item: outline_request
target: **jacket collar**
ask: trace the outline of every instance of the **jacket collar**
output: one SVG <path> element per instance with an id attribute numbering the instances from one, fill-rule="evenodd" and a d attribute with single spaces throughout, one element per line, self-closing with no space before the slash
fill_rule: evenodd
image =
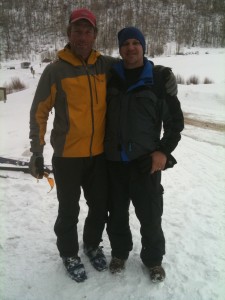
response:
<path id="1" fill-rule="evenodd" d="M 59 58 L 69 63 L 74 66 L 83 65 L 84 63 L 80 57 L 75 55 L 71 50 L 67 44 L 64 49 L 60 50 L 57 54 Z M 97 58 L 101 55 L 100 52 L 97 51 L 93 49 L 94 50 L 92 50 L 87 62 L 87 65 L 91 65 L 96 63 Z"/>
<path id="2" fill-rule="evenodd" d="M 129 87 L 127 91 L 130 91 L 134 89 L 142 86 L 146 86 L 153 85 L 153 66 L 154 66 L 153 62 L 144 57 L 144 67 L 142 72 L 137 82 Z M 118 76 L 125 82 L 126 80 L 125 76 L 123 60 L 120 60 L 118 63 L 113 66 L 113 69 L 117 75 Z"/>

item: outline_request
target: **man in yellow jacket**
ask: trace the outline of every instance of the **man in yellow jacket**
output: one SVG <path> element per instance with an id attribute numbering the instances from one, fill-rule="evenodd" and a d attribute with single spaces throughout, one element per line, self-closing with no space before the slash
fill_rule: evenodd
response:
<path id="1" fill-rule="evenodd" d="M 70 277 L 77 282 L 83 282 L 87 277 L 84 266 L 78 254 L 79 250 L 77 227 L 79 212 L 79 201 L 82 188 L 89 210 L 84 226 L 83 235 L 84 253 L 88 256 L 93 267 L 99 271 L 103 271 L 108 267 L 105 256 L 100 245 L 104 228 L 107 218 L 107 176 L 105 159 L 103 151 L 103 143 L 105 131 L 106 97 L 106 77 L 112 65 L 117 59 L 102 55 L 92 48 L 97 35 L 96 18 L 92 12 L 86 9 L 78 9 L 71 12 L 67 33 L 69 42 L 64 49 L 58 52 L 58 59 L 46 67 L 40 79 L 31 108 L 30 117 L 30 128 L 31 150 L 33 154 L 30 161 L 30 172 L 36 178 L 42 178 L 44 173 L 44 164 L 43 153 L 48 116 L 50 111 L 54 108 L 55 114 L 51 139 L 51 144 L 54 150 L 52 161 L 53 170 L 56 184 L 59 205 L 58 214 L 54 228 L 57 238 L 57 248 Z M 171 73 L 172 86 L 176 88 L 176 82 L 174 86 L 173 74 Z"/>

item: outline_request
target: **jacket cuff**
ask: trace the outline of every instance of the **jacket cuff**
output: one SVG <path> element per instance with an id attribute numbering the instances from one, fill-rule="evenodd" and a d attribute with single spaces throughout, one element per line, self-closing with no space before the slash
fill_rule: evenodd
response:
<path id="1" fill-rule="evenodd" d="M 168 150 L 163 147 L 160 147 L 156 150 L 162 152 L 163 153 L 168 157 L 170 155 L 170 151 L 166 151 Z"/>

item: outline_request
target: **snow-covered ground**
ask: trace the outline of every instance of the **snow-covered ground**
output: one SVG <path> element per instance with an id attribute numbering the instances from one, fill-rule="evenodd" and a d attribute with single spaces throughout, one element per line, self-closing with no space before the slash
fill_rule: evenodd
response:
<path id="1" fill-rule="evenodd" d="M 82 252 L 82 229 L 87 212 L 87 208 L 83 195 L 80 202 L 81 209 L 78 227 L 81 250 L 80 255 L 84 263 L 88 276 L 88 280 L 80 284 L 71 280 L 67 275 L 57 252 L 53 227 L 57 213 L 57 201 L 55 188 L 49 193 L 49 185 L 45 179 L 38 182 L 28 174 L 18 172 L 0 171 L 0 300 L 112 300 L 116 299 L 127 300 L 225 300 L 225 204 L 224 200 L 225 184 L 225 131 L 186 125 L 182 135 L 182 139 L 174 154 L 178 162 L 174 169 L 169 169 L 163 173 L 163 184 L 165 189 L 164 204 L 163 227 L 166 239 L 166 253 L 163 264 L 167 274 L 166 282 L 159 284 L 151 283 L 146 268 L 142 265 L 139 255 L 141 245 L 140 228 L 132 206 L 130 220 L 134 243 L 134 247 L 127 262 L 125 272 L 117 277 L 107 271 L 100 273 L 94 270 Z M 206 76 L 214 82 L 209 85 L 179 85 L 179 97 L 184 112 L 190 117 L 200 121 L 222 124 L 224 130 L 225 118 L 225 49 L 198 49 L 199 55 L 172 56 L 155 58 L 153 62 L 173 67 L 173 72 L 187 79 L 192 75 L 197 75 L 202 82 Z M 1 64 L 0 75 L 0 86 L 10 81 L 12 77 L 19 77 L 27 86 L 26 90 L 9 95 L 6 103 L 0 101 L 0 156 L 29 160 L 29 111 L 37 83 L 44 66 L 37 63 L 32 65 L 36 72 L 34 79 L 29 69 L 25 70 L 20 68 L 20 62 L 10 61 Z M 48 143 L 53 115 L 50 117 L 44 156 L 46 164 L 51 164 L 52 150 Z M 110 261 L 110 245 L 105 232 L 103 244 L 106 256 Z M 15 70 L 6 69 L 11 65 L 15 66 Z"/>

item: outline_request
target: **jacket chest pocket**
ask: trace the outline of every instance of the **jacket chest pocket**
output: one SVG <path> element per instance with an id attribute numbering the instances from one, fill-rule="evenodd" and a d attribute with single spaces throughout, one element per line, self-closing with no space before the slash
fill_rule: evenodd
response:
<path id="1" fill-rule="evenodd" d="M 129 104 L 129 109 L 132 115 L 133 113 L 136 118 L 137 118 L 136 122 L 147 121 L 151 122 L 156 123 L 158 119 L 158 100 L 155 94 L 149 90 L 146 91 L 144 91 L 136 93 L 135 96 Z"/>

